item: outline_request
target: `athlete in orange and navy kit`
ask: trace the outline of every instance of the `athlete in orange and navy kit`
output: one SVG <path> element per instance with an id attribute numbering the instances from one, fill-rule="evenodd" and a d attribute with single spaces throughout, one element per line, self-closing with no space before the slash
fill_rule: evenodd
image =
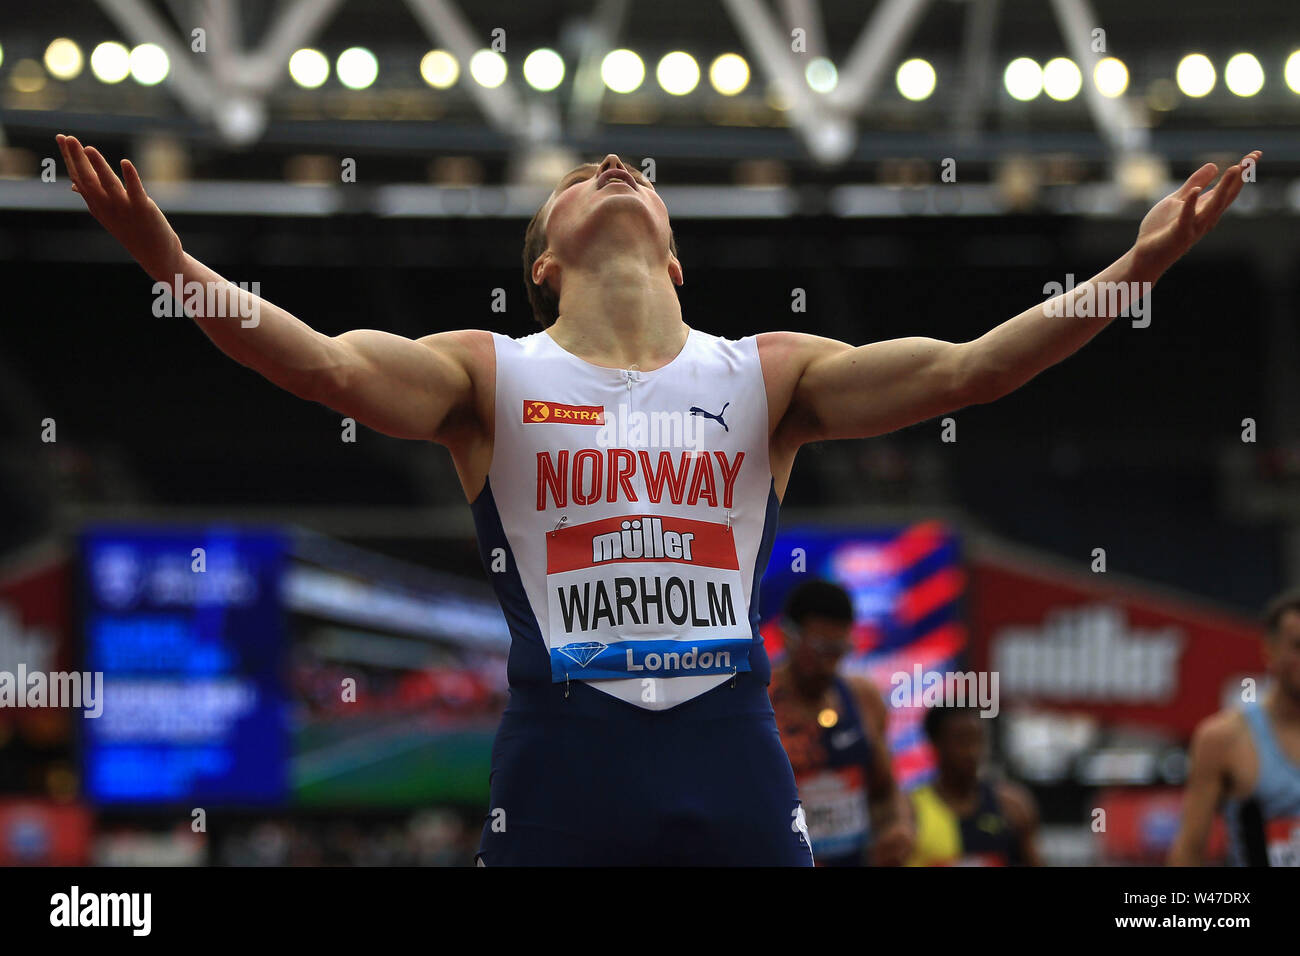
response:
<path id="1" fill-rule="evenodd" d="M 1300 866 L 1300 588 L 1277 597 L 1266 611 L 1265 657 L 1272 684 L 1261 700 L 1225 710 L 1206 719 L 1194 733 L 1182 821 L 1168 858 L 1171 865 L 1200 865 L 1216 808 L 1224 803 L 1232 863 L 1244 866 Z"/>
<path id="2" fill-rule="evenodd" d="M 793 768 L 818 866 L 901 865 L 911 850 L 912 839 L 905 798 L 894 781 L 886 738 L 887 708 L 879 692 L 867 679 L 837 675 L 838 664 L 848 648 L 853 618 L 852 598 L 840 587 L 828 581 L 813 580 L 796 587 L 787 598 L 781 625 L 787 656 L 773 668 L 769 690 L 781 738 Z"/>
<path id="3" fill-rule="evenodd" d="M 915 848 L 908 866 L 997 866 L 1040 865 L 1034 841 L 1038 814 L 1032 797 L 1025 788 L 1009 781 L 992 781 L 981 776 L 980 770 L 987 743 L 986 720 L 972 707 L 935 707 L 926 714 L 925 729 L 936 754 L 938 774 L 934 782 L 911 792 L 916 832 Z"/>

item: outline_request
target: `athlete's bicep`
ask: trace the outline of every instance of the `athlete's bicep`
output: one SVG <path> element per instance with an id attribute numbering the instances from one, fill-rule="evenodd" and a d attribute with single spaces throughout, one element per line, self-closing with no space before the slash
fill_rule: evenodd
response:
<path id="1" fill-rule="evenodd" d="M 473 370 L 488 333 L 472 331 L 438 333 L 415 340 L 379 330 L 353 330 L 333 338 L 340 357 L 323 403 L 371 428 L 393 437 L 442 441 L 449 426 L 474 410 L 474 385 Z"/>
<path id="2" fill-rule="evenodd" d="M 966 345 L 919 337 L 899 338 L 856 347 L 835 340 L 801 335 L 798 353 L 802 361 L 787 413 L 788 429 L 800 443 L 827 439 L 865 437 L 887 433 L 977 401 Z"/>
<path id="3" fill-rule="evenodd" d="M 1168 864 L 1176 866 L 1199 865 L 1201 861 L 1217 809 L 1226 792 L 1226 778 L 1224 762 L 1224 734 L 1222 728 L 1212 724 L 1204 724 L 1195 732 L 1189 752 L 1189 762 L 1179 829 L 1170 849 Z"/>

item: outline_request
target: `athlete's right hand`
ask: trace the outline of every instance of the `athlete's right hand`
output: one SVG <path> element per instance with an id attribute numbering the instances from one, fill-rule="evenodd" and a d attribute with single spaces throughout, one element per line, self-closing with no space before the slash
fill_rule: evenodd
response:
<path id="1" fill-rule="evenodd" d="M 117 176 L 103 156 L 93 147 L 83 147 L 75 137 L 59 134 L 56 138 L 75 191 L 81 195 L 91 213 L 100 223 L 152 277 L 160 281 L 170 281 L 174 274 L 181 271 L 183 252 L 180 240 L 158 207 L 146 194 L 138 173 L 128 159 L 121 160 L 122 180 Z"/>

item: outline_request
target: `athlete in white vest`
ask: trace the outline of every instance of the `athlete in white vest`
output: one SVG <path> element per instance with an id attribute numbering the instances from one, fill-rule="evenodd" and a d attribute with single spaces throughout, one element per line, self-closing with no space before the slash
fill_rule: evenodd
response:
<path id="1" fill-rule="evenodd" d="M 1084 283 L 964 344 L 913 337 L 858 346 L 797 332 L 766 333 L 731 342 L 685 325 L 676 292 L 684 280 L 665 206 L 651 183 L 613 154 L 567 174 L 533 219 L 525 239 L 526 287 L 543 331 L 516 341 L 487 331 L 445 331 L 414 340 L 372 329 L 326 337 L 277 306 L 240 291 L 188 254 L 126 160 L 121 181 L 98 152 L 62 135 L 57 139 L 74 184 L 92 213 L 156 281 L 210 284 L 257 307 L 257 322 L 206 314 L 202 296 L 186 302 L 187 310 L 219 348 L 280 386 L 392 436 L 440 442 L 449 448 L 475 518 L 482 554 L 511 627 L 510 701 L 494 746 L 490 805 L 479 851 L 480 864 L 812 864 L 795 785 L 765 690 L 771 671 L 758 634 L 755 598 L 795 453 L 806 442 L 877 435 L 1010 392 L 1084 345 L 1129 304 L 1127 290 L 1153 283 L 1214 224 L 1243 186 L 1243 159 L 1208 193 L 1218 168 L 1206 164 L 1146 215 L 1133 246 L 1091 281 L 1121 284 L 1119 301 Z"/>

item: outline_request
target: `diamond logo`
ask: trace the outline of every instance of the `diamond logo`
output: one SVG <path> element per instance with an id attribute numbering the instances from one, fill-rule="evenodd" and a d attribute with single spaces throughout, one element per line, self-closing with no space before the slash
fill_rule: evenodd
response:
<path id="1" fill-rule="evenodd" d="M 598 642 L 583 642 L 579 643 L 571 643 L 557 648 L 558 651 L 573 660 L 580 666 L 585 667 L 602 651 L 609 645 Z"/>

